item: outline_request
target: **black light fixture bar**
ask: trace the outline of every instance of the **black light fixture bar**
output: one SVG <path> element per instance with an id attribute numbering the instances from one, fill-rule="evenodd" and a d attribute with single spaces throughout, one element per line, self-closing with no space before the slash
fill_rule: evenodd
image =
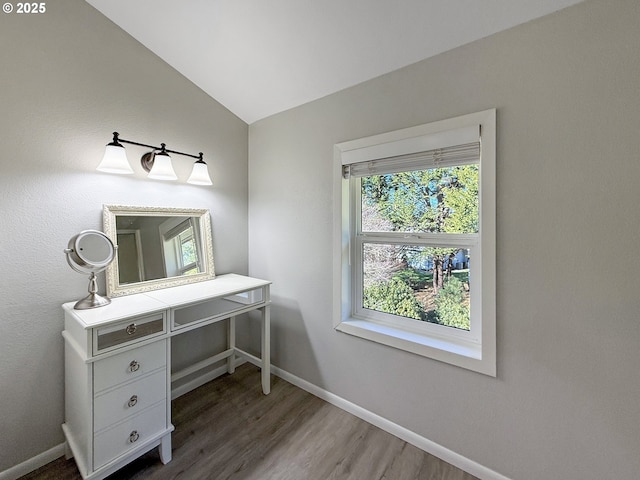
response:
<path id="1" fill-rule="evenodd" d="M 113 132 L 113 140 L 112 144 L 117 146 L 120 143 L 124 143 L 153 149 L 154 150 L 159 150 L 168 153 L 172 153 L 190 157 L 195 159 L 203 160 L 203 153 L 201 152 L 197 155 L 187 153 L 174 150 L 166 149 L 166 144 L 162 142 L 160 147 L 142 143 L 124 139 L 120 138 L 118 132 Z"/>

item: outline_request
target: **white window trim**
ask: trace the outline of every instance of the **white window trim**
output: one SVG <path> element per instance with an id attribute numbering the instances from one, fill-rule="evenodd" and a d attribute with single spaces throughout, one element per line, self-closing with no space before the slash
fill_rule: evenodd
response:
<path id="1" fill-rule="evenodd" d="M 342 143 L 334 145 L 334 219 L 333 310 L 334 328 L 339 331 L 491 376 L 496 376 L 496 309 L 495 305 L 496 225 L 495 169 L 496 147 L 496 109 L 476 113 Z M 462 132 L 479 125 L 481 132 L 481 147 L 479 203 L 480 237 L 477 247 L 481 251 L 480 261 L 474 261 L 474 275 L 480 275 L 481 285 L 472 304 L 479 305 L 480 317 L 472 318 L 474 334 L 467 338 L 456 334 L 452 335 L 447 333 L 448 328 L 435 325 L 424 326 L 419 324 L 414 329 L 408 324 L 400 327 L 397 322 L 386 322 L 383 317 L 372 319 L 364 319 L 355 317 L 352 302 L 353 282 L 350 263 L 355 252 L 351 243 L 350 205 L 354 205 L 348 180 L 342 179 L 342 165 L 377 158 L 381 155 L 389 156 L 419 152 L 435 138 L 443 142 L 458 141 Z"/>

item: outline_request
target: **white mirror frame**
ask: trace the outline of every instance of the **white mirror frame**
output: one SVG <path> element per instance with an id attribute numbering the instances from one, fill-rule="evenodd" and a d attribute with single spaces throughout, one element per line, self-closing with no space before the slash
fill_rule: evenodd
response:
<path id="1" fill-rule="evenodd" d="M 148 207 L 117 205 L 103 205 L 103 231 L 116 246 L 117 239 L 116 216 L 179 216 L 198 217 L 202 242 L 203 264 L 205 268 L 204 272 L 191 275 L 171 277 L 120 285 L 119 280 L 119 268 L 116 248 L 116 259 L 106 268 L 106 288 L 108 297 L 116 297 L 140 293 L 182 285 L 205 281 L 215 278 L 210 214 L 208 209 L 175 208 L 169 207 Z"/>

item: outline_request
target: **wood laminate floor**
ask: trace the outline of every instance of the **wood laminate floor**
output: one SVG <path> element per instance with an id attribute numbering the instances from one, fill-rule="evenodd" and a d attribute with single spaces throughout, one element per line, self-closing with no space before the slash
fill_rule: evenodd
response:
<path id="1" fill-rule="evenodd" d="M 244 364 L 232 375 L 225 375 L 172 401 L 172 413 L 175 430 L 172 436 L 173 460 L 162 466 L 156 448 L 110 476 L 107 480 L 200 480 L 414 480 L 478 480 L 472 476 L 334 406 L 327 403 L 277 377 L 272 377 L 272 393 L 266 397 L 261 391 L 259 370 L 251 364 Z M 76 480 L 81 478 L 73 460 L 61 458 L 25 476 L 20 480 Z"/>

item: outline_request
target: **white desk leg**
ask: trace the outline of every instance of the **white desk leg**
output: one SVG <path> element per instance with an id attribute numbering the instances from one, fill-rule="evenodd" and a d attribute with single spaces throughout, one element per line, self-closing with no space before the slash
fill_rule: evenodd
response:
<path id="1" fill-rule="evenodd" d="M 228 340 L 228 349 L 235 349 L 236 333 L 236 316 L 229 317 Z M 227 358 L 227 370 L 229 374 L 233 374 L 235 370 L 235 352 L 231 352 L 233 353 Z"/>
<path id="2" fill-rule="evenodd" d="M 172 458 L 171 439 L 171 435 L 169 434 L 164 436 L 161 440 L 159 448 L 159 453 L 161 461 L 164 465 L 170 462 Z"/>
<path id="3" fill-rule="evenodd" d="M 270 393 L 270 306 L 268 305 L 263 308 L 262 315 L 262 365 L 261 369 L 263 393 L 266 395 Z"/>

